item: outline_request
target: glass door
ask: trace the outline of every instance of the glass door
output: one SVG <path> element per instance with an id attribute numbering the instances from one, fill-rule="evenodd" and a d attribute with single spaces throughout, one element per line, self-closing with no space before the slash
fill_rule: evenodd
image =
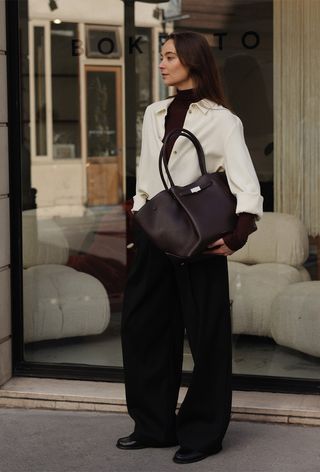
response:
<path id="1" fill-rule="evenodd" d="M 86 66 L 85 70 L 86 80 L 86 104 L 87 166 L 87 206 L 96 206 L 121 203 L 123 194 L 122 184 L 123 180 L 122 145 L 122 112 L 121 77 L 121 66 Z"/>

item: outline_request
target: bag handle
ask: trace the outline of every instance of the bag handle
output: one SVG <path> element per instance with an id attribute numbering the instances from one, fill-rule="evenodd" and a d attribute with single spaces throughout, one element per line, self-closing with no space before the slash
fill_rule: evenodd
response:
<path id="1" fill-rule="evenodd" d="M 199 141 L 193 133 L 186 129 L 182 128 L 177 128 L 168 133 L 163 143 L 163 145 L 160 151 L 159 160 L 159 170 L 162 182 L 166 190 L 169 190 L 168 186 L 165 180 L 162 167 L 162 162 L 163 164 L 170 183 L 171 187 L 174 186 L 174 183 L 168 168 L 168 163 L 165 158 L 165 151 L 169 141 L 173 136 L 178 135 L 176 137 L 183 136 L 189 139 L 194 145 L 196 149 L 200 168 L 202 176 L 207 173 L 205 158 L 203 149 Z"/>

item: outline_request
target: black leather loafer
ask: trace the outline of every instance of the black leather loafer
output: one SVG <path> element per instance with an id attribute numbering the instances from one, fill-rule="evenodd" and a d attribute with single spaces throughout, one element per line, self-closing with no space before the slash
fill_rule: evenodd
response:
<path id="1" fill-rule="evenodd" d="M 195 462 L 202 460 L 211 455 L 217 453 L 222 450 L 222 446 L 220 446 L 213 452 L 207 453 L 181 447 L 175 454 L 173 458 L 173 461 L 180 464 L 183 464 Z"/>
<path id="2" fill-rule="evenodd" d="M 129 435 L 129 436 L 121 438 L 119 438 L 116 444 L 117 447 L 121 449 L 125 449 L 129 450 L 136 449 L 142 449 L 148 447 L 148 446 L 133 438 L 132 435 Z"/>

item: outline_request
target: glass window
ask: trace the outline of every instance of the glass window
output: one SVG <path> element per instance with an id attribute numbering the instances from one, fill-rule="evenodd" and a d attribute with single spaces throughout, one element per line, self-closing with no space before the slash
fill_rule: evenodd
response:
<path id="1" fill-rule="evenodd" d="M 47 155 L 47 121 L 46 116 L 47 110 L 46 103 L 45 56 L 45 34 L 44 27 L 36 26 L 34 29 L 34 72 L 35 94 L 35 122 L 36 144 L 36 155 Z"/>
<path id="2" fill-rule="evenodd" d="M 311 13 L 312 7 L 320 11 L 320 0 L 293 7 L 289 1 L 285 8 L 277 2 L 252 0 L 248 2 L 222 2 L 218 13 L 216 3 L 206 4 L 206 16 L 200 7 L 196 12 L 192 4 L 183 4 L 182 13 L 190 16 L 176 24 L 180 29 L 193 29 L 205 35 L 209 41 L 220 68 L 229 105 L 242 121 L 246 142 L 259 178 L 264 201 L 264 215 L 257 232 L 249 237 L 247 249 L 235 252 L 228 260 L 233 329 L 233 373 L 238 374 L 303 379 L 319 379 L 320 351 L 316 333 L 320 334 L 319 239 L 320 228 L 319 217 L 319 162 L 317 151 L 319 147 L 319 109 L 320 96 L 312 86 L 319 72 L 308 52 L 319 40 L 318 29 Z M 301 49 L 302 39 L 308 37 L 305 49 Z M 193 365 L 190 357 L 186 369 L 191 370 Z M 306 15 L 301 22 L 301 11 Z"/>
<path id="3" fill-rule="evenodd" d="M 53 159 L 68 159 L 81 157 L 80 146 L 80 102 L 79 79 L 79 55 L 72 53 L 72 41 L 78 39 L 77 24 L 64 22 L 57 24 L 51 22 L 51 62 L 52 90 L 53 154 Z"/>
<path id="4" fill-rule="evenodd" d="M 135 253 L 126 246 L 131 242 L 129 202 L 125 201 L 128 177 L 125 173 L 129 152 L 125 137 L 125 58 L 123 0 L 115 0 L 112 13 L 99 1 L 79 2 L 72 23 L 66 1 L 61 0 L 55 13 L 61 21 L 53 22 L 49 8 L 47 16 L 37 2 L 28 2 L 31 37 L 23 47 L 26 53 L 22 61 L 26 69 L 30 50 L 34 56 L 33 77 L 22 74 L 22 116 L 25 121 L 22 152 L 23 224 L 24 353 L 26 361 L 96 366 L 122 367 L 120 332 L 123 292 L 127 273 Z M 198 1 L 182 2 L 181 14 L 173 25 L 174 30 L 196 30 L 208 39 L 220 69 L 230 109 L 242 120 L 246 142 L 261 185 L 265 212 L 257 232 L 250 236 L 246 248 L 233 254 L 228 260 L 233 330 L 233 373 L 289 379 L 319 379 L 320 355 L 320 308 L 319 293 L 320 273 L 319 150 L 320 97 L 317 85 L 319 69 L 317 59 L 309 52 L 318 49 L 319 29 L 310 5 L 320 14 L 320 1 L 291 3 L 255 0 L 210 2 Z M 142 9 L 136 4 L 136 37 L 140 36 L 139 49 L 134 49 L 136 86 L 132 93 L 135 98 L 136 158 L 138 162 L 141 145 L 141 128 L 145 107 L 156 99 L 166 99 L 169 90 L 163 85 L 155 57 L 164 38 L 163 23 L 153 15 L 152 4 Z M 186 338 L 184 357 L 184 370 L 191 373 L 193 366 L 191 352 Z M 35 119 L 29 120 L 27 107 L 33 86 Z M 73 40 L 80 40 L 82 55 L 73 54 Z M 34 149 L 30 150 L 30 135 L 36 136 Z M 166 30 L 171 32 L 171 24 L 165 23 Z M 23 23 L 25 37 L 29 30 Z M 34 159 L 39 154 L 47 159 Z"/>
<path id="5" fill-rule="evenodd" d="M 87 75 L 87 114 L 88 136 L 88 156 L 90 159 L 96 157 L 109 157 L 117 154 L 116 113 L 116 80 L 115 73 L 111 71 L 98 70 L 92 71 L 88 70 Z"/>
<path id="6" fill-rule="evenodd" d="M 55 22 L 44 16 L 37 43 L 40 49 L 38 70 L 44 70 L 44 64 L 51 65 L 51 72 L 42 80 L 42 87 L 47 87 L 47 96 L 37 81 L 43 97 L 41 104 L 46 107 L 49 122 L 41 121 L 44 130 L 52 141 L 47 143 L 47 160 L 30 159 L 28 143 L 29 135 L 24 136 L 24 144 L 22 177 L 25 195 L 36 195 L 33 202 L 24 198 L 22 219 L 23 227 L 23 277 L 24 359 L 29 362 L 122 367 L 120 331 L 122 300 L 127 267 L 127 223 L 124 187 L 124 144 L 123 87 L 124 61 L 108 57 L 87 57 L 82 53 L 94 46 L 86 43 L 85 27 L 91 11 L 84 2 L 79 2 L 78 21 L 70 23 L 66 3 L 60 1 Z M 39 14 L 36 3 L 29 3 L 29 22 L 34 23 Z M 27 103 L 30 82 L 23 76 L 23 103 Z M 119 0 L 117 12 L 120 28 L 123 14 L 123 2 Z M 97 29 L 103 36 L 111 29 L 108 25 L 101 24 Z M 144 107 L 151 99 L 151 81 L 149 91 L 144 91 Z M 116 32 L 117 51 L 121 51 L 119 36 Z M 47 42 L 44 49 L 44 31 Z"/>
<path id="7" fill-rule="evenodd" d="M 87 134 L 87 155 L 88 159 L 87 166 L 87 177 L 88 205 L 116 204 L 120 203 L 123 196 L 122 183 L 121 179 L 122 171 L 122 116 L 121 109 L 122 105 L 121 92 L 121 68 L 117 66 L 86 66 L 86 72 Z"/>
<path id="8" fill-rule="evenodd" d="M 151 36 L 151 28 L 136 28 L 136 36 L 139 37 L 139 47 L 143 53 L 136 54 L 136 83 L 137 117 L 137 140 L 136 145 L 138 154 L 140 153 L 141 145 L 141 134 L 143 117 L 146 106 L 152 101 L 153 73 L 152 47 Z"/>

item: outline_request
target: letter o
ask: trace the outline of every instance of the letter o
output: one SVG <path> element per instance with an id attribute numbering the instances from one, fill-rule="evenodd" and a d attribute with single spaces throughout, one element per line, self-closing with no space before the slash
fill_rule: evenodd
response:
<path id="1" fill-rule="evenodd" d="M 248 31 L 242 36 L 241 41 L 244 47 L 248 49 L 253 49 L 257 47 L 259 45 L 260 41 L 259 35 L 254 31 Z M 255 39 L 255 44 L 249 45 L 246 42 L 246 40 L 248 36 L 253 36 Z"/>
<path id="2" fill-rule="evenodd" d="M 106 55 L 111 54 L 114 50 L 115 46 L 113 41 L 111 38 L 105 37 L 100 40 L 99 41 L 97 46 L 100 53 L 104 55 Z M 107 52 L 105 52 L 102 48 L 103 43 L 105 43 L 105 42 L 109 43 L 109 48 L 111 49 Z"/>

